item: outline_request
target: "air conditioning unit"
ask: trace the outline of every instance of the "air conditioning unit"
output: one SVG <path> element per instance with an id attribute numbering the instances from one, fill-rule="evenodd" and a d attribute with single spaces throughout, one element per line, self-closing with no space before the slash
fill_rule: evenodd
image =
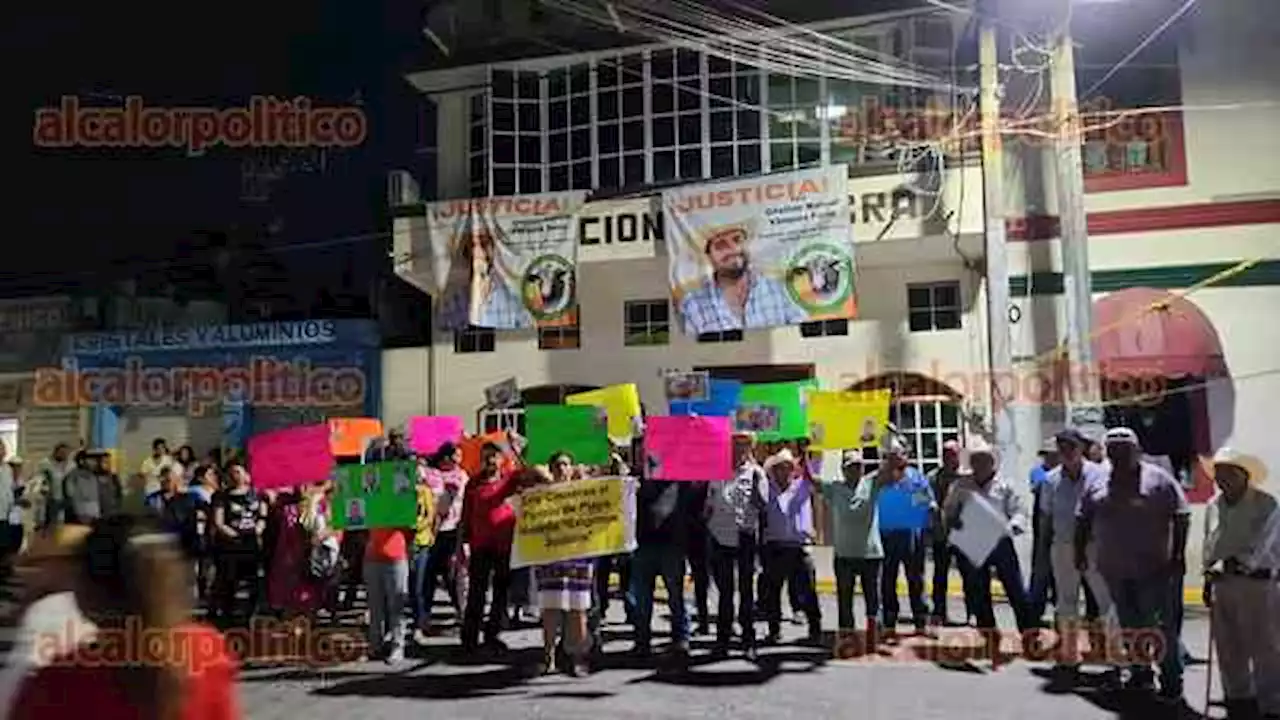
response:
<path id="1" fill-rule="evenodd" d="M 411 173 L 401 170 L 395 170 L 388 173 L 388 207 L 393 208 L 415 205 L 422 202 L 420 188 L 418 183 Z"/>

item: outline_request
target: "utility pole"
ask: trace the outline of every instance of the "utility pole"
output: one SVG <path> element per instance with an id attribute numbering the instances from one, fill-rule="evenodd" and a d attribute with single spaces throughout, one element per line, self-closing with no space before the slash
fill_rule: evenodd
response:
<path id="1" fill-rule="evenodd" d="M 989 391 L 991 396 L 992 422 L 998 456 L 1006 463 L 1020 462 L 1015 440 L 1012 404 L 1014 398 L 1001 397 L 1001 381 L 1012 376 L 1011 327 L 1009 314 L 1010 296 L 1007 254 L 1006 221 L 1004 214 L 1004 158 L 1001 135 L 1000 98 L 996 17 L 997 3 L 993 0 L 978 3 L 980 24 L 979 35 L 980 108 L 982 139 L 982 168 L 984 191 L 985 237 L 985 277 L 987 298 Z"/>
<path id="2" fill-rule="evenodd" d="M 1068 423 L 1100 439 L 1105 427 L 1092 346 L 1092 292 L 1081 150 L 1082 126 L 1077 99 L 1073 47 L 1070 32 L 1066 28 L 1058 39 L 1051 67 L 1050 87 L 1056 122 L 1055 150 L 1057 199 L 1066 308 L 1067 336 L 1066 342 L 1069 390 Z"/>

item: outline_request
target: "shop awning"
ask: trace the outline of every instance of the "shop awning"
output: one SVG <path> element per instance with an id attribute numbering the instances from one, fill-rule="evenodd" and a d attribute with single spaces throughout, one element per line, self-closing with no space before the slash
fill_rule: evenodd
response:
<path id="1" fill-rule="evenodd" d="M 1190 376 L 1208 377 L 1227 373 L 1218 335 L 1211 321 L 1193 302 L 1168 291 L 1144 287 L 1116 291 L 1094 302 L 1093 322 L 1094 334 L 1093 348 L 1102 376 L 1109 379 L 1128 377 L 1159 377 L 1176 378 Z"/>

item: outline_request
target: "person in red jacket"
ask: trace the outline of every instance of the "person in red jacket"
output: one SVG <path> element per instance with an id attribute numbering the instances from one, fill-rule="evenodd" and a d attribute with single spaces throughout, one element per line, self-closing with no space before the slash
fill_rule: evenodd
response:
<path id="1" fill-rule="evenodd" d="M 522 471 L 502 470 L 503 451 L 495 444 L 486 444 L 482 450 L 481 470 L 468 484 L 465 492 L 459 546 L 464 559 L 468 559 L 469 586 L 461 633 L 462 650 L 470 654 L 478 649 L 481 625 L 484 618 L 484 645 L 489 651 L 499 652 L 506 649 L 499 637 L 507 607 L 510 584 L 510 557 L 516 521 L 514 509 L 508 500 L 520 487 Z M 484 603 L 490 586 L 494 590 L 486 619 Z"/>
<path id="2" fill-rule="evenodd" d="M 94 640 L 52 660 L 23 683 L 11 708 L 9 720 L 79 720 L 88 716 L 100 720 L 238 720 L 242 717 L 235 689 L 237 666 L 221 634 L 209 626 L 190 622 L 190 591 L 182 552 L 171 536 L 133 516 L 119 515 L 98 519 L 81 545 L 75 591 L 77 605 L 98 630 Z"/>

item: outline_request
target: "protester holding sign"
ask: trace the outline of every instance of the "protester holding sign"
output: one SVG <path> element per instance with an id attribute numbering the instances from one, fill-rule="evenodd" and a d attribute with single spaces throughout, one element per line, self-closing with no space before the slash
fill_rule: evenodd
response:
<path id="1" fill-rule="evenodd" d="M 642 480 L 637 491 L 637 549 L 632 556 L 630 593 L 634 609 L 635 645 L 633 652 L 641 658 L 651 655 L 651 626 L 656 578 L 661 575 L 667 593 L 667 600 L 671 618 L 672 653 L 679 662 L 687 659 L 689 648 L 689 620 L 684 598 L 685 563 L 688 538 L 689 512 L 696 489 L 691 483 L 675 481 L 660 481 L 647 479 Z"/>
<path id="2" fill-rule="evenodd" d="M 430 630 L 433 596 L 423 592 L 427 571 L 430 565 L 431 553 L 435 538 L 437 521 L 435 493 L 428 480 L 428 473 L 431 469 L 426 460 L 420 458 L 418 462 L 419 468 L 418 483 L 416 487 L 416 505 L 417 515 L 414 531 L 413 554 L 410 581 L 410 593 L 413 603 L 413 612 L 415 623 L 415 641 L 425 645 L 426 636 Z"/>
<path id="3" fill-rule="evenodd" d="M 732 632 L 734 589 L 738 592 L 738 621 L 742 629 L 743 651 L 748 660 L 755 660 L 755 603 L 753 579 L 758 551 L 760 520 L 768 490 L 764 470 L 753 458 L 755 439 L 750 433 L 736 433 L 733 439 L 733 462 L 736 474 L 732 479 L 710 482 L 707 492 L 706 510 L 712 574 L 718 590 L 719 604 L 714 655 L 722 657 L 727 655 Z"/>
<path id="4" fill-rule="evenodd" d="M 780 640 L 781 622 L 781 595 L 783 584 L 803 583 L 797 590 L 798 600 L 808 620 L 810 643 L 821 642 L 821 614 L 812 580 L 814 573 L 805 565 L 813 562 L 805 551 L 805 545 L 812 541 L 815 533 L 812 511 L 812 482 L 806 473 L 796 476 L 800 464 L 790 450 L 784 449 L 769 458 L 763 466 L 769 481 L 765 512 L 763 563 L 765 576 L 763 601 L 769 625 L 768 644 L 775 644 Z"/>
<path id="5" fill-rule="evenodd" d="M 501 449 L 496 445 L 487 445 L 482 452 L 483 462 L 481 472 L 469 482 L 466 488 L 459 535 L 461 553 L 468 563 L 469 586 L 463 620 L 461 641 L 464 652 L 473 653 L 478 649 L 482 621 L 485 617 L 485 601 L 491 585 L 493 593 L 487 619 L 484 624 L 485 646 L 489 651 L 500 652 L 506 649 L 499 637 L 506 616 L 511 574 L 510 568 L 511 550 L 516 520 L 514 509 L 506 500 L 518 489 L 518 472 L 503 472 L 500 467 Z"/>
<path id="6" fill-rule="evenodd" d="M 878 522 L 877 499 L 889 476 L 861 475 L 861 453 L 849 450 L 841 458 L 842 481 L 821 483 L 820 490 L 830 509 L 831 525 L 834 537 L 834 571 L 836 582 L 839 632 L 855 630 L 853 601 L 857 583 L 861 584 L 864 599 L 868 637 L 874 638 L 880 610 L 880 578 L 884 555 Z"/>
<path id="7" fill-rule="evenodd" d="M 461 466 L 462 452 L 451 443 L 444 443 L 428 462 L 425 472 L 425 482 L 432 492 L 434 504 L 433 520 L 435 524 L 433 541 L 425 554 L 425 563 L 416 564 L 415 595 L 418 599 L 419 608 L 423 614 L 419 619 L 419 629 L 429 633 L 431 611 L 438 581 L 443 579 L 460 618 L 463 612 L 463 605 L 456 586 L 449 578 L 450 561 L 458 551 L 458 530 L 463 510 L 463 500 L 469 480 L 468 474 Z M 483 452 L 483 462 L 498 462 L 502 454 L 499 449 L 496 457 Z"/>
<path id="8" fill-rule="evenodd" d="M 249 609 L 256 608 L 259 593 L 258 572 L 262 543 L 261 539 L 266 527 L 267 506 L 251 485 L 250 475 L 241 464 L 233 463 L 228 468 L 228 487 L 214 495 L 212 502 L 216 565 L 213 615 L 225 618 L 233 614 L 237 589 L 242 584 L 248 584 L 250 592 Z"/>
<path id="9" fill-rule="evenodd" d="M 925 531 L 928 526 L 935 504 L 928 480 L 918 469 L 909 463 L 907 447 L 898 437 L 891 437 L 888 442 L 880 466 L 875 472 L 875 478 L 885 486 L 877 498 L 878 518 L 885 557 L 881 580 L 884 607 L 883 628 L 888 633 L 895 632 L 899 617 L 897 585 L 899 569 L 905 570 L 913 622 L 918 632 L 924 632 L 928 626 L 928 610 L 924 598 Z"/>

